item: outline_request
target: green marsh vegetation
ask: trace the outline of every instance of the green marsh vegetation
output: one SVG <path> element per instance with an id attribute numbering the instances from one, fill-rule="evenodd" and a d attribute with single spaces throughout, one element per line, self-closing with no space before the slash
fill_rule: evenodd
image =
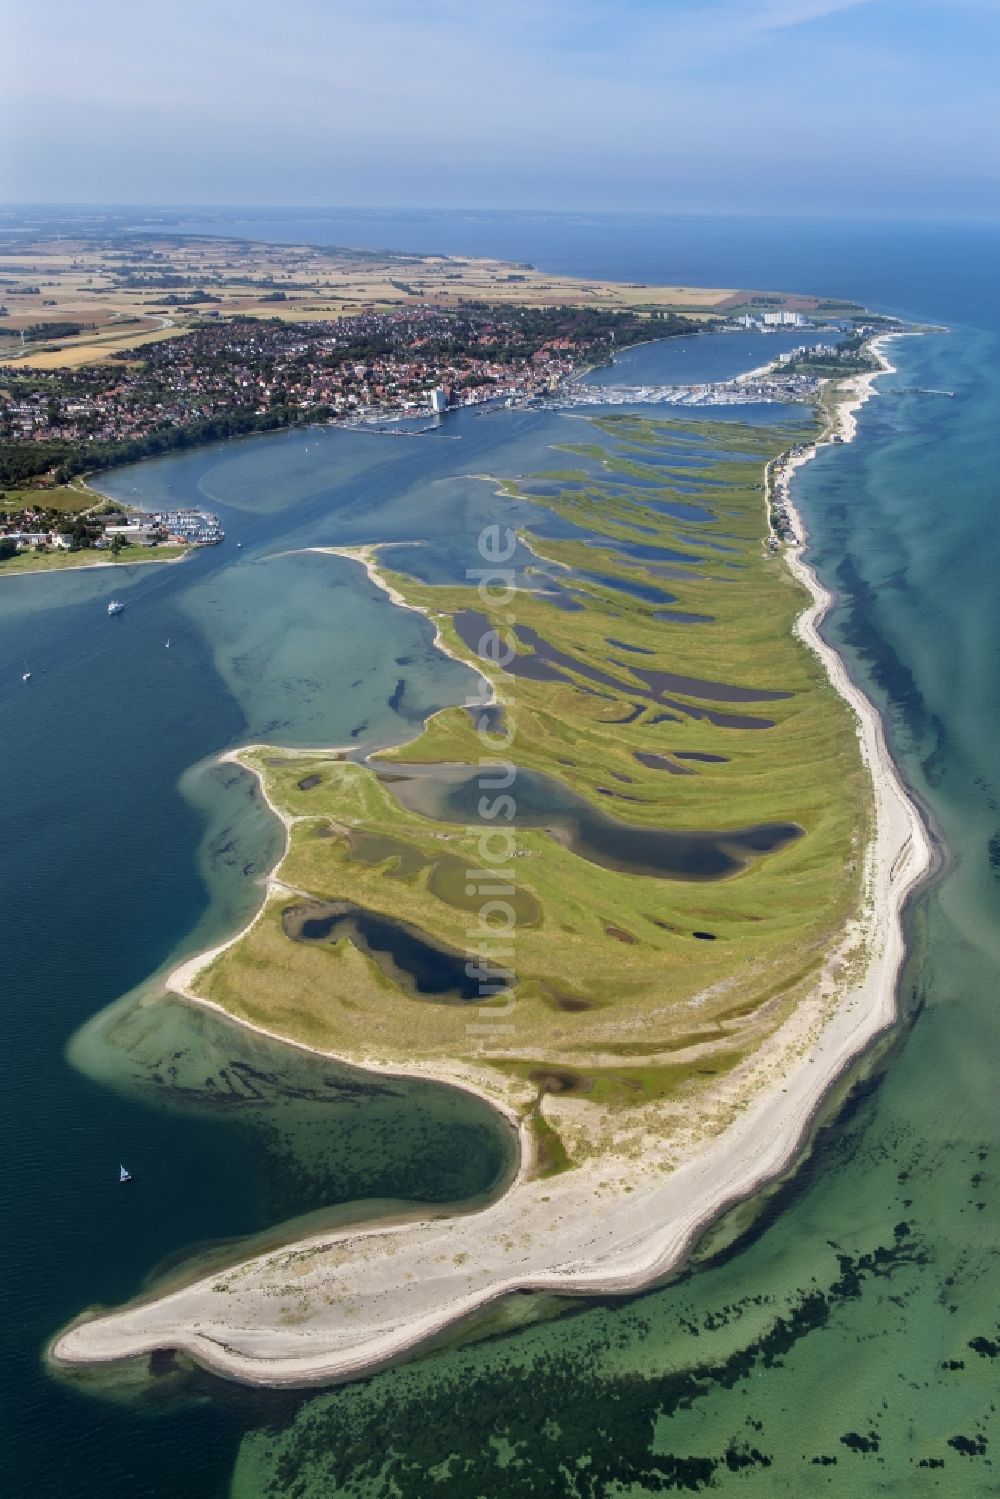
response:
<path id="1" fill-rule="evenodd" d="M 154 547 L 127 543 L 115 552 L 110 549 L 99 551 L 91 548 L 76 550 L 33 550 L 19 552 L 9 558 L 0 558 L 0 577 L 15 574 L 72 568 L 101 566 L 107 564 L 129 564 L 173 561 L 190 551 L 188 546 L 166 544 Z"/>
<path id="2" fill-rule="evenodd" d="M 592 421 L 586 440 L 555 456 L 540 493 L 533 480 L 501 482 L 498 501 L 517 491 L 589 535 L 529 536 L 535 560 L 515 598 L 494 609 L 470 586 L 430 586 L 398 572 L 385 573 L 408 602 L 428 611 L 456 656 L 477 660 L 455 619 L 486 616 L 518 652 L 506 671 L 480 660 L 514 733 L 510 749 L 486 752 L 469 711 L 454 706 L 431 717 L 418 739 L 363 764 L 302 752 L 245 753 L 291 824 L 289 850 L 277 876 L 293 891 L 324 902 L 346 900 L 413 928 L 442 949 L 468 951 L 477 901 L 462 872 L 482 867 L 482 828 L 503 829 L 512 856 L 501 873 L 514 887 L 513 992 L 464 1007 L 413 996 L 348 939 L 308 944 L 289 941 L 281 919 L 293 895 L 274 895 L 256 925 L 200 976 L 199 991 L 238 1017 L 352 1060 L 466 1071 L 545 1127 L 544 1160 L 561 1170 L 638 1119 L 661 1134 L 709 1117 L 721 1082 L 760 1050 L 816 982 L 858 904 L 870 799 L 852 715 L 792 628 L 809 597 L 765 544 L 763 466 L 805 435 L 801 425 L 760 427 L 731 421 L 658 421 L 618 414 Z M 462 823 L 421 815 L 402 804 L 390 779 L 412 765 L 477 766 L 505 761 L 555 778 L 591 808 L 635 827 L 714 832 L 792 823 L 803 835 L 772 852 L 754 853 L 728 878 L 670 878 L 605 867 L 574 851 L 545 827 Z M 508 1028 L 484 1040 L 473 1025 L 493 1010 Z M 670 602 L 624 590 L 662 588 Z M 657 561 L 657 548 L 687 560 Z"/>

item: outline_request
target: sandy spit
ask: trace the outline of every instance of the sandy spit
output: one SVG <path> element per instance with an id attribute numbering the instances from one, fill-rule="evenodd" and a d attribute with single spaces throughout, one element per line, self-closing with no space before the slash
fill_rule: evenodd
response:
<path id="1" fill-rule="evenodd" d="M 611 1294 L 640 1290 L 682 1261 L 709 1222 L 791 1166 L 822 1099 L 844 1070 L 895 1018 L 897 982 L 905 952 L 900 918 L 904 903 L 933 864 L 931 841 L 889 755 L 880 718 L 817 629 L 832 599 L 805 561 L 801 541 L 786 550 L 787 563 L 812 596 L 796 627 L 856 716 L 860 747 L 872 778 L 875 823 L 867 852 L 863 896 L 856 922 L 833 959 L 846 958 L 841 977 L 798 1008 L 745 1078 L 743 1101 L 728 1124 L 679 1150 L 651 1133 L 639 1148 L 602 1156 L 552 1178 L 534 1180 L 526 1158 L 508 1192 L 483 1210 L 451 1219 L 351 1229 L 316 1236 L 263 1255 L 146 1303 L 82 1319 L 59 1334 L 49 1353 L 56 1363 L 91 1364 L 138 1356 L 166 1347 L 179 1348 L 221 1376 L 265 1386 L 306 1386 L 358 1377 L 392 1361 L 448 1326 L 515 1290 Z M 516 1120 L 473 1066 L 412 1068 L 413 1073 L 470 1088 Z M 873 393 L 875 375 L 848 381 L 835 421 L 844 440 L 855 436 L 857 408 Z M 194 998 L 193 982 L 214 951 L 174 970 L 167 985 Z M 814 448 L 777 466 L 771 481 L 781 487 Z M 373 1060 L 363 1063 L 383 1072 L 412 1071 Z M 354 554 L 375 572 L 370 548 Z M 883 370 L 892 369 L 878 341 Z"/>

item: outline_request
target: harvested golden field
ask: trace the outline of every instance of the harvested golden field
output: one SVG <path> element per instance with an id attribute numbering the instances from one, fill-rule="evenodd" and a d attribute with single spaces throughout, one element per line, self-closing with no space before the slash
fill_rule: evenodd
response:
<path id="1" fill-rule="evenodd" d="M 203 317 L 254 316 L 296 321 L 425 304 L 448 307 L 472 300 L 523 306 L 565 305 L 640 311 L 672 311 L 699 320 L 717 315 L 741 303 L 749 294 L 735 289 L 616 283 L 550 275 L 533 268 L 490 259 L 358 252 L 302 246 L 277 246 L 225 240 L 152 236 L 125 240 L 41 241 L 0 248 L 0 302 L 7 310 L 0 322 L 0 360 L 41 369 L 92 362 L 160 338 L 177 336 Z M 21 345 L 20 330 L 46 324 L 80 323 L 80 333 L 58 332 Z M 815 299 L 778 295 L 773 305 L 815 306 Z"/>

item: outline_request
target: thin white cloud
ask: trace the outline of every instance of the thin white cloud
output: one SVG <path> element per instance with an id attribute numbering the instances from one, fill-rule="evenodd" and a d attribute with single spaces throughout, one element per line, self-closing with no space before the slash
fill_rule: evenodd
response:
<path id="1" fill-rule="evenodd" d="M 512 0 L 486 6 L 463 0 L 379 0 L 377 8 L 335 0 L 177 0 L 160 12 L 125 0 L 19 0 L 5 8 L 4 89 L 7 104 L 0 192 L 7 196 L 286 201 L 400 201 L 401 183 L 419 200 L 579 203 L 611 201 L 626 180 L 658 202 L 677 184 L 724 197 L 733 185 L 800 176 L 814 182 L 852 158 L 852 171 L 891 176 L 912 161 L 930 164 L 967 152 L 988 107 L 971 58 L 949 83 L 934 51 L 909 52 L 906 22 L 912 7 L 944 13 L 944 0 L 667 0 L 610 4 L 603 0 Z M 877 8 L 893 21 L 894 47 L 873 48 L 852 13 Z M 834 132 L 817 99 L 846 99 Z M 947 113 L 926 114 L 927 99 L 947 98 Z"/>
<path id="2" fill-rule="evenodd" d="M 736 10 L 749 12 L 749 29 L 761 31 L 777 30 L 795 27 L 863 6 L 873 4 L 876 0 L 770 0 L 770 2 L 756 7 L 728 7 L 731 17 Z"/>

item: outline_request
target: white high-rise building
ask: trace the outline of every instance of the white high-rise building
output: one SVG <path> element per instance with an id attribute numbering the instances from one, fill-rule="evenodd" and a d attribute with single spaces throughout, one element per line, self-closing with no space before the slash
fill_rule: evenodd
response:
<path id="1" fill-rule="evenodd" d="M 435 387 L 429 393 L 429 398 L 430 408 L 433 413 L 439 414 L 444 412 L 447 408 L 447 395 L 444 387 Z"/>

